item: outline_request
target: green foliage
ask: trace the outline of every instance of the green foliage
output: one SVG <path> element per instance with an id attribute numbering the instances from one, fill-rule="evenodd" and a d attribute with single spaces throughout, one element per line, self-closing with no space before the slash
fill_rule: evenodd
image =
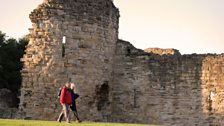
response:
<path id="1" fill-rule="evenodd" d="M 0 48 L 5 40 L 5 34 L 0 31 Z"/>
<path id="2" fill-rule="evenodd" d="M 17 95 L 19 89 L 21 84 L 21 75 L 20 71 L 22 68 L 22 64 L 20 60 L 21 57 L 23 57 L 25 47 L 28 43 L 28 40 L 25 38 L 20 39 L 17 41 L 16 39 L 12 38 L 6 39 L 6 34 L 5 34 L 0 31 L 0 90 L 1 88 L 5 88 L 9 89 Z"/>
<path id="3" fill-rule="evenodd" d="M 68 124 L 64 122 L 60 123 L 59 123 L 55 121 L 40 121 L 28 120 L 30 121 L 26 120 L 10 120 L 0 119 L 0 126 L 65 126 L 69 125 L 70 126 L 157 126 L 155 125 L 150 125 L 138 124 L 134 124 L 118 123 L 104 123 L 88 122 L 77 123 L 75 122 L 71 122 L 71 124 Z"/>

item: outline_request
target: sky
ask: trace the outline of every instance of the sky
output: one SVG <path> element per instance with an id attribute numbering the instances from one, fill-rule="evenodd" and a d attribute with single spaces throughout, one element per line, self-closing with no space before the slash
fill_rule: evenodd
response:
<path id="1" fill-rule="evenodd" d="M 183 54 L 189 54 L 196 53 L 200 54 L 205 53 L 224 53 L 224 0 L 114 0 L 114 3 L 120 11 L 119 38 L 131 42 L 136 47 L 141 49 L 158 47 L 159 48 L 174 48 L 178 50 Z M 29 17 L 30 12 L 40 4 L 44 0 L 0 0 L 0 30 L 2 31 L 11 37 L 18 38 L 28 34 L 28 28 L 31 28 L 31 24 Z"/>

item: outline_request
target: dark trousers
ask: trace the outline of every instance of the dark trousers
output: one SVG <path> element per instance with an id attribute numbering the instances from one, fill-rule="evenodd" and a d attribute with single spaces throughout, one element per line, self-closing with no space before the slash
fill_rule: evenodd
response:
<path id="1" fill-rule="evenodd" d="M 76 120 L 80 121 L 80 119 L 79 119 L 77 111 L 72 111 L 76 119 Z"/>
<path id="2" fill-rule="evenodd" d="M 76 104 L 73 103 L 71 107 L 70 105 L 70 108 L 72 111 L 76 119 L 76 120 L 80 121 L 79 116 L 78 118 L 78 113 L 76 108 Z"/>

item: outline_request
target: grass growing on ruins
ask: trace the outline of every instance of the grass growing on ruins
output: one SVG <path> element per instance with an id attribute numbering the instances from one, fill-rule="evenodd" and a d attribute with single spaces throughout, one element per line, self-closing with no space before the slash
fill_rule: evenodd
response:
<path id="1" fill-rule="evenodd" d="M 0 119 L 0 126 L 154 126 L 156 125 L 151 125 L 137 124 L 133 124 L 117 123 L 104 123 L 88 122 L 84 122 L 80 123 L 72 122 L 70 124 L 64 123 L 66 122 L 59 123 L 55 121 L 45 121 L 29 120 L 20 120 L 4 119 Z"/>

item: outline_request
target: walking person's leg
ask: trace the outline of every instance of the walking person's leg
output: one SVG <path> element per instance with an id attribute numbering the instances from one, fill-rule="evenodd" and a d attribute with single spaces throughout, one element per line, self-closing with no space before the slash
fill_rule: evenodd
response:
<path id="1" fill-rule="evenodd" d="M 69 116 L 69 105 L 65 104 L 64 107 L 64 116 L 67 123 L 70 123 Z"/>
<path id="2" fill-rule="evenodd" d="M 62 120 L 64 116 L 64 112 L 62 112 L 60 116 L 60 123 L 61 121 Z"/>
<path id="3" fill-rule="evenodd" d="M 73 106 L 70 107 L 75 117 L 78 122 L 82 122 L 81 121 L 78 116 L 78 111 L 77 113 L 76 105 L 74 103 Z"/>
<path id="4" fill-rule="evenodd" d="M 75 117 L 78 122 L 81 122 L 81 120 L 79 119 L 77 111 L 73 111 L 73 113 Z"/>
<path id="5" fill-rule="evenodd" d="M 64 116 L 64 110 L 62 109 L 62 110 L 57 120 L 58 122 L 61 122 L 61 120 L 63 119 Z M 63 107 L 62 107 L 63 108 Z"/>

